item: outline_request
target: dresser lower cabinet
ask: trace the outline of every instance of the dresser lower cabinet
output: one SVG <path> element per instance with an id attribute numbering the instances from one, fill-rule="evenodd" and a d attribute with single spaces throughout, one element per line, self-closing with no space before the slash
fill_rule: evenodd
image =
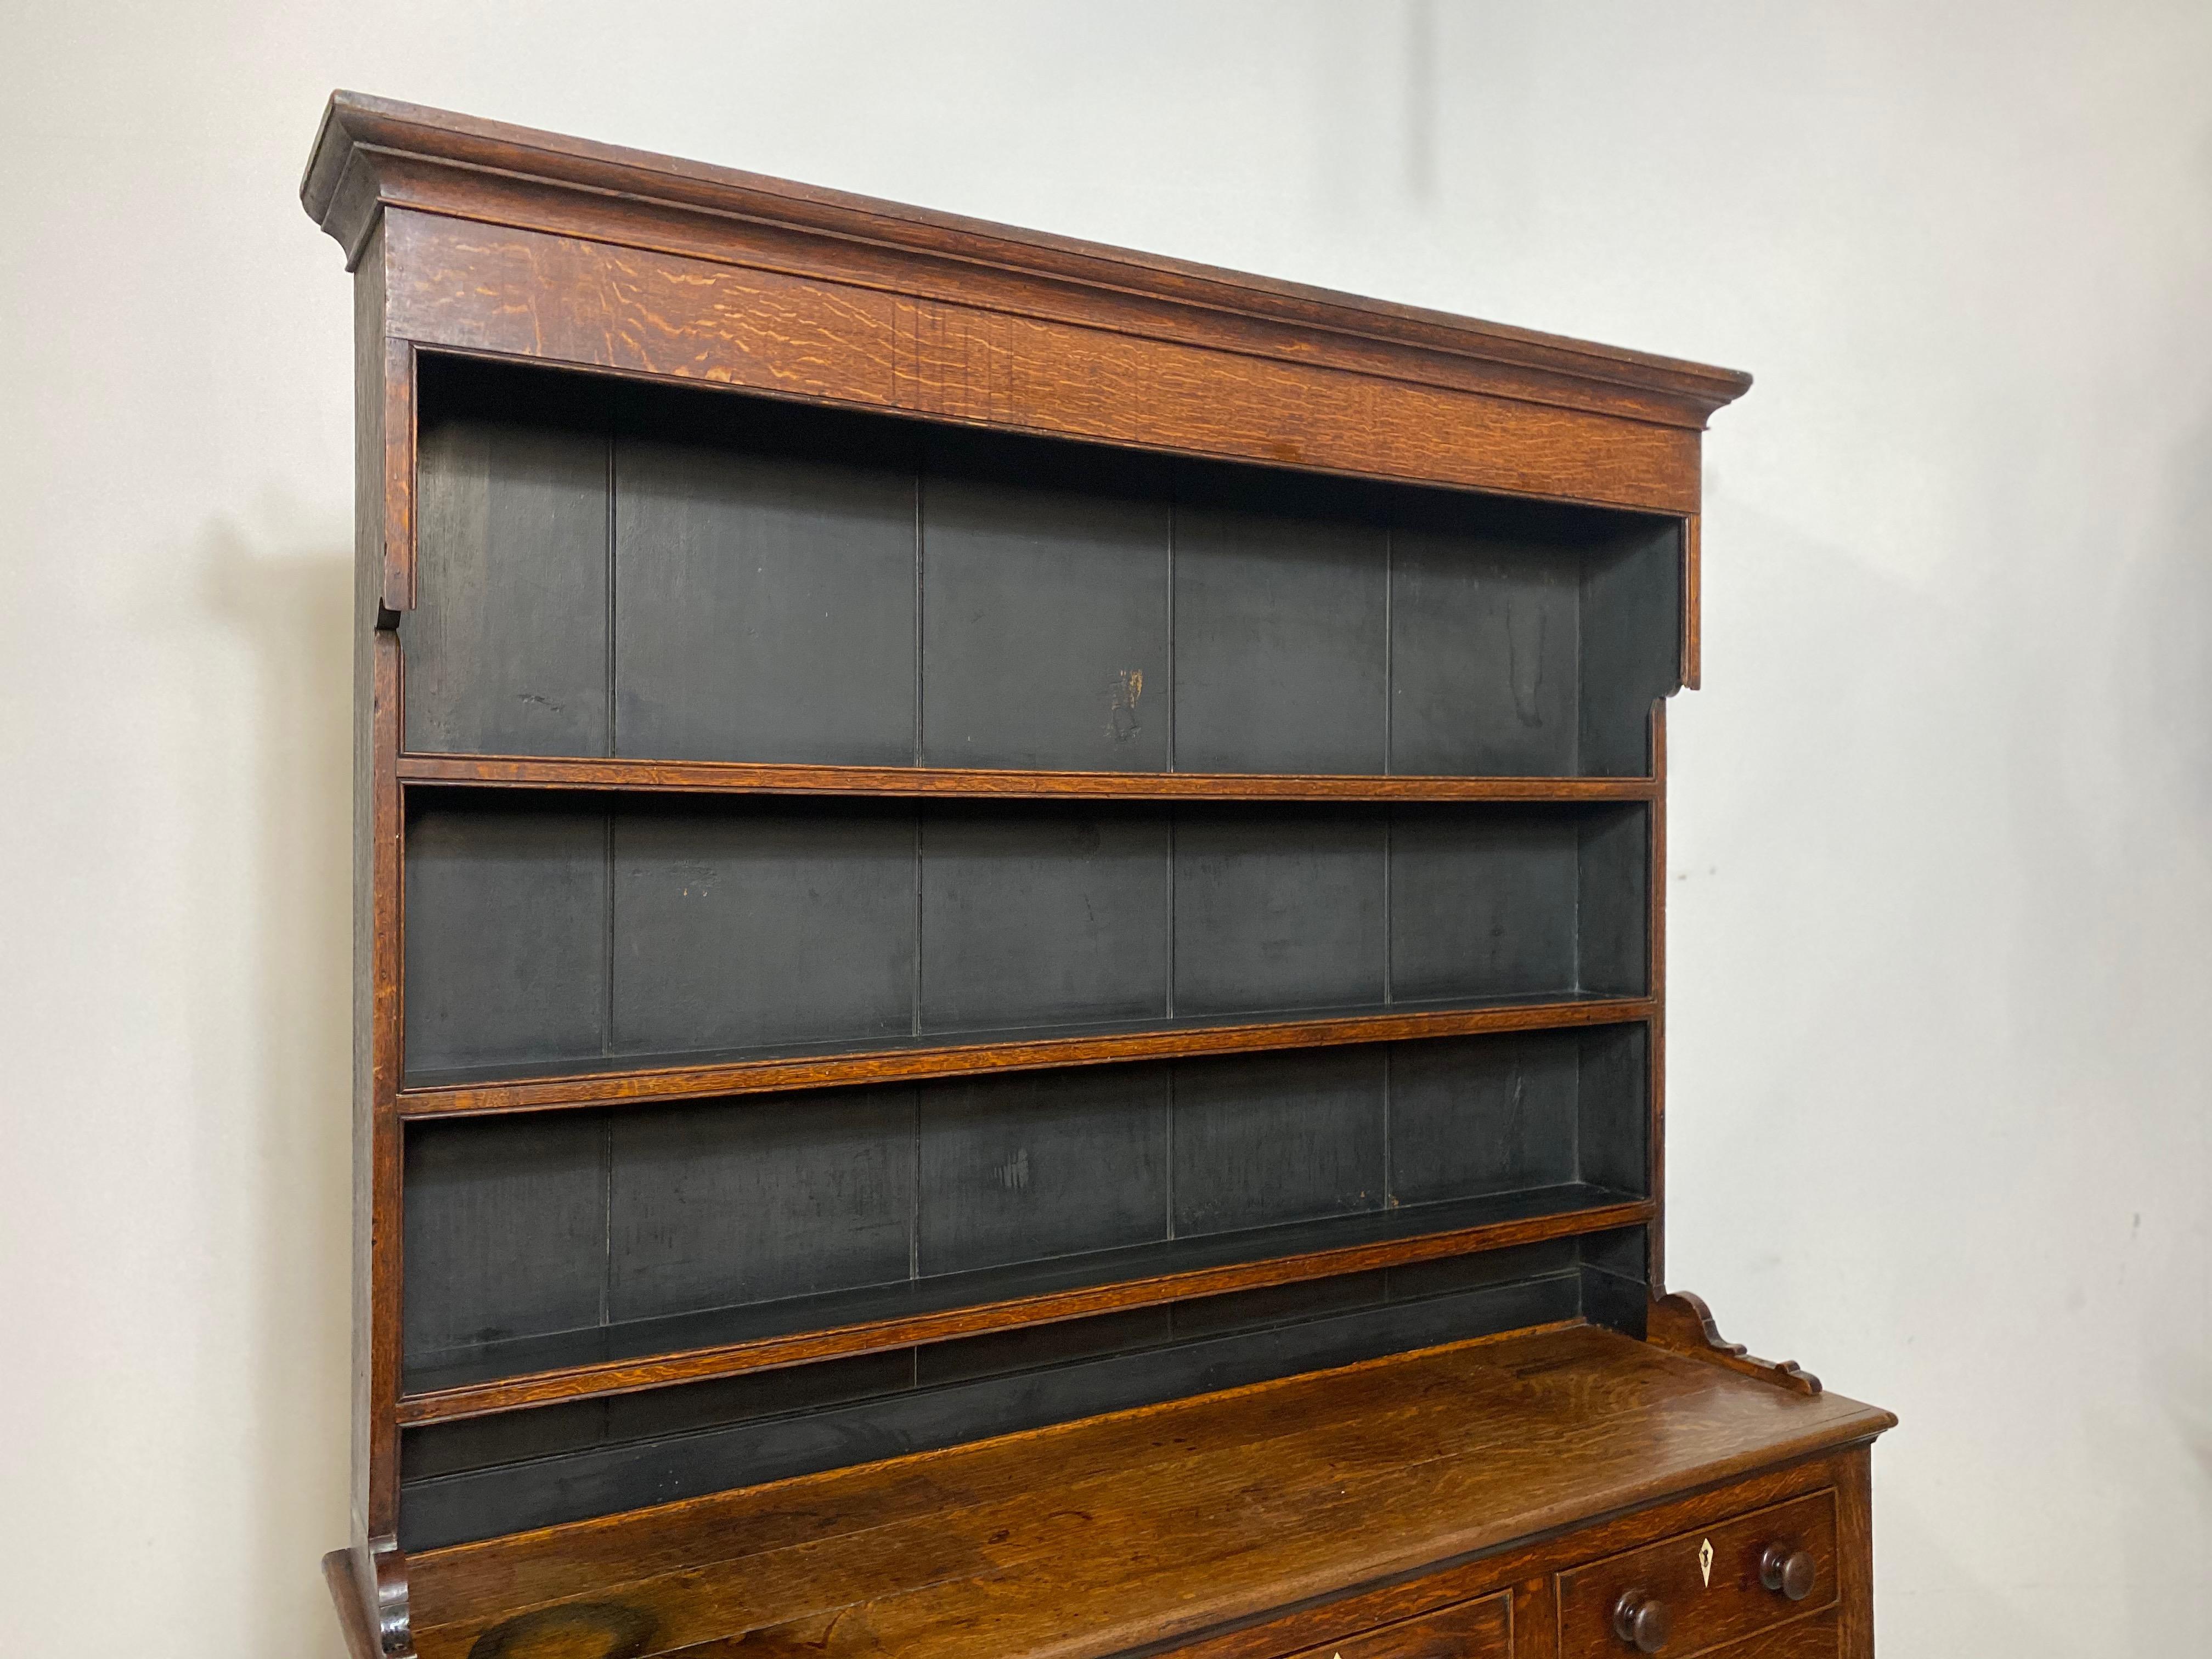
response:
<path id="1" fill-rule="evenodd" d="M 1171 1651 L 1177 1659 L 1612 1659 L 1639 1653 L 1717 1659 L 1861 1659 L 1871 1654 L 1863 1448 L 1602 1522 L 1541 1543 L 1258 1624 Z"/>
<path id="2" fill-rule="evenodd" d="M 989 1442 L 428 1552 L 409 1563 L 412 1628 L 380 1644 L 356 1624 L 360 1659 L 1595 1659 L 1641 1653 L 1753 1659 L 1869 1659 L 1869 1447 L 1893 1419 L 1833 1394 L 1790 1389 L 1595 1328 L 1578 1326 L 1444 1347 Z"/>

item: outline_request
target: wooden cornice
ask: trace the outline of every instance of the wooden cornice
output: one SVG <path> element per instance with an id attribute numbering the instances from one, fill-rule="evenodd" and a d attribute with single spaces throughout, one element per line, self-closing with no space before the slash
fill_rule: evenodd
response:
<path id="1" fill-rule="evenodd" d="M 384 210 L 399 208 L 912 292 L 933 286 L 966 303 L 1036 317 L 1078 315 L 1133 333 L 1431 383 L 1693 430 L 1750 386 L 1747 374 L 994 223 L 342 91 L 331 97 L 301 186 L 303 206 L 356 263 Z"/>

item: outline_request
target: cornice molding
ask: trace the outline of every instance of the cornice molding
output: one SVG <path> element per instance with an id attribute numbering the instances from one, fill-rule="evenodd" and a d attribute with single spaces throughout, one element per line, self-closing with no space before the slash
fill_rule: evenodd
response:
<path id="1" fill-rule="evenodd" d="M 1750 386 L 1749 375 L 1731 371 L 926 210 L 769 177 L 342 91 L 329 100 L 300 189 L 305 210 L 356 260 L 385 207 L 398 205 L 463 217 L 509 218 L 483 204 L 518 191 L 541 204 L 548 190 L 561 197 L 562 230 L 609 242 L 637 244 L 640 209 L 690 218 L 690 240 L 715 241 L 718 220 L 735 264 L 762 235 L 845 245 L 1055 289 L 1111 294 L 1181 313 L 1201 329 L 1206 317 L 1338 338 L 1343 344 L 1455 360 L 1455 380 L 1496 374 L 1501 394 L 1695 429 Z M 826 250 L 826 264 L 849 264 L 851 254 Z"/>

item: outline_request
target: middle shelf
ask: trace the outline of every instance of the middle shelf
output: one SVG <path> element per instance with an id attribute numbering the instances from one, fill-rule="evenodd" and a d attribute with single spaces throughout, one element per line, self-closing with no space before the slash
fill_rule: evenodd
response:
<path id="1" fill-rule="evenodd" d="M 1154 1059 L 1640 1021 L 1650 1018 L 1650 806 L 1644 802 L 1296 803 L 961 802 L 680 797 L 422 788 L 409 791 L 404 860 L 404 1117 L 462 1115 Z"/>

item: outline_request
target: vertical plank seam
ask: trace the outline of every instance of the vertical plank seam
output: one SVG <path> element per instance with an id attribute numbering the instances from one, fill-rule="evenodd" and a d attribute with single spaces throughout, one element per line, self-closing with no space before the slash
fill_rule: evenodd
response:
<path id="1" fill-rule="evenodd" d="M 1384 531 L 1384 688 L 1382 772 L 1387 776 L 1395 770 L 1395 518 L 1386 518 Z M 1392 866 L 1395 854 L 1395 807 L 1386 806 L 1383 811 L 1383 907 L 1384 938 L 1382 1000 L 1386 1008 L 1394 1003 L 1395 933 L 1395 891 Z"/>
<path id="2" fill-rule="evenodd" d="M 923 765 L 925 754 L 926 547 L 925 507 L 927 439 L 918 441 L 913 457 L 913 755 L 915 766 Z M 913 916 L 910 1031 L 915 1036 L 922 1035 L 923 984 L 923 876 L 926 803 L 917 799 L 914 807 Z"/>
<path id="3" fill-rule="evenodd" d="M 1180 516 L 1176 489 L 1171 485 L 1170 495 L 1166 592 L 1167 624 L 1167 769 L 1171 775 L 1178 769 L 1176 708 L 1180 684 L 1177 664 L 1176 589 Z M 1166 807 L 1165 892 L 1165 963 L 1164 1018 L 1172 1020 L 1176 1012 L 1177 810 L 1171 802 Z"/>

